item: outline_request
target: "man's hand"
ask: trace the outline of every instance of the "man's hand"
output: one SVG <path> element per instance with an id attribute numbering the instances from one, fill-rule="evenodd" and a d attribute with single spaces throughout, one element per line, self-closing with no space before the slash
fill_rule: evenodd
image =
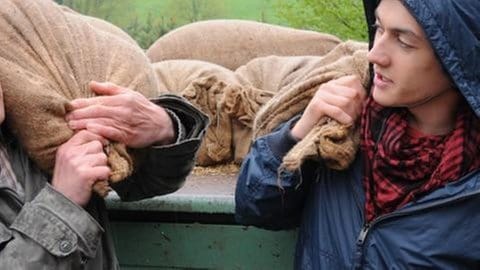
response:
<path id="1" fill-rule="evenodd" d="M 88 131 L 82 130 L 76 134 L 65 143 L 58 148 L 56 155 L 56 159 L 52 182 L 54 188 L 72 201 L 82 206 L 86 205 L 90 199 L 92 192 L 92 187 L 96 181 L 108 179 L 111 171 L 107 164 L 107 157 L 103 150 L 103 146 L 108 143 L 107 140 L 98 135 Z"/>
<path id="2" fill-rule="evenodd" d="M 145 97 L 139 93 L 129 89 L 117 86 L 111 83 L 106 83 L 90 82 L 90 89 L 100 96 L 89 98 L 72 100 L 71 104 L 72 110 L 67 116 L 67 120 L 70 128 L 77 130 L 86 129 L 112 141 L 120 142 L 132 148 L 139 148 L 148 146 L 154 144 L 168 144 L 174 142 L 174 138 L 175 134 L 172 121 L 167 113 L 163 108 L 156 105 L 151 102 Z"/>
<path id="3" fill-rule="evenodd" d="M 308 105 L 299 121 L 295 125 L 292 129 L 292 136 L 298 139 L 303 139 L 308 133 L 319 121 L 322 117 L 327 116 L 343 124 L 353 124 L 360 115 L 361 113 L 363 102 L 366 96 L 366 92 L 359 79 L 355 76 L 345 76 L 338 79 L 330 81 L 321 85 Z"/>

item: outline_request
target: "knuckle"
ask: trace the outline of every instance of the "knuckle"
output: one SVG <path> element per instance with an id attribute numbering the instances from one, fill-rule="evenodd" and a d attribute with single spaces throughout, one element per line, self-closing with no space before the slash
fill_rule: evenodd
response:
<path id="1" fill-rule="evenodd" d="M 111 171 L 109 167 L 107 166 L 97 166 L 93 171 L 92 169 L 91 177 L 93 181 L 96 181 L 100 179 L 108 179 Z"/>
<path id="2" fill-rule="evenodd" d="M 95 114 L 97 114 L 101 112 L 105 107 L 105 106 L 100 104 L 96 104 L 92 106 L 92 112 Z"/>
<path id="3" fill-rule="evenodd" d="M 76 110 L 71 111 L 69 113 L 69 117 L 71 117 L 71 119 L 77 119 L 78 117 L 78 111 Z"/>
<path id="4" fill-rule="evenodd" d="M 107 178 L 109 177 L 112 171 L 110 167 L 109 166 L 105 166 L 104 169 L 104 177 Z"/>
<path id="5" fill-rule="evenodd" d="M 313 105 L 311 108 L 312 113 L 314 114 L 318 114 L 322 112 L 323 112 L 323 107 L 324 107 L 322 103 L 318 102 L 314 104 Z"/>
<path id="6" fill-rule="evenodd" d="M 352 99 L 357 97 L 359 94 L 359 93 L 358 89 L 350 87 L 346 87 L 348 88 L 345 88 L 344 95 L 348 98 Z"/>
<path id="7" fill-rule="evenodd" d="M 99 155 L 99 159 L 101 163 L 102 164 L 107 164 L 108 160 L 108 156 L 104 153 L 102 153 Z"/>
<path id="8" fill-rule="evenodd" d="M 344 118 L 343 123 L 347 125 L 352 125 L 354 122 L 352 117 L 348 115 L 347 114 Z"/>
<path id="9" fill-rule="evenodd" d="M 86 135 L 90 134 L 90 132 L 84 129 L 82 131 L 81 129 L 78 133 L 77 132 L 75 136 L 81 137 L 88 136 Z"/>
<path id="10" fill-rule="evenodd" d="M 133 101 L 131 105 L 132 106 L 130 106 L 126 108 L 126 112 L 127 118 L 126 117 L 127 122 L 131 122 L 132 120 L 132 116 L 134 115 L 135 111 L 133 105 L 134 107 Z"/>
<path id="11" fill-rule="evenodd" d="M 120 136 L 121 141 L 125 143 L 129 141 L 129 135 L 125 133 L 121 133 Z"/>
<path id="12" fill-rule="evenodd" d="M 322 104 L 324 103 L 325 95 L 325 91 L 322 90 L 324 89 L 319 89 L 316 93 L 313 100 L 312 99 L 312 103 L 316 106 L 318 106 L 318 104 Z"/>
<path id="13" fill-rule="evenodd" d="M 334 81 L 329 81 L 329 82 L 322 84 L 319 90 L 321 90 L 321 92 L 330 92 L 334 91 L 336 84 Z"/>
<path id="14" fill-rule="evenodd" d="M 346 96 L 352 100 L 352 102 L 356 102 L 360 100 L 363 100 L 363 93 L 364 93 L 363 89 L 353 88 L 349 88 L 352 90 L 348 92 L 348 96 Z"/>
<path id="15" fill-rule="evenodd" d="M 321 94 L 327 91 L 330 91 L 332 87 L 333 82 L 331 81 L 327 81 L 329 82 L 324 83 L 319 86 L 317 92 L 316 90 L 316 95 L 323 95 Z"/>
<path id="16" fill-rule="evenodd" d="M 129 92 L 130 93 L 125 94 L 125 98 L 126 102 L 127 105 L 131 105 L 130 106 L 135 104 L 136 98 L 134 94 Z"/>
<path id="17" fill-rule="evenodd" d="M 344 109 L 350 106 L 352 101 L 350 98 L 343 98 L 339 99 L 337 104 L 340 108 Z"/>
<path id="18" fill-rule="evenodd" d="M 358 77 L 355 75 L 347 75 L 341 78 L 345 83 L 353 85 L 354 84 L 358 81 Z"/>
<path id="19" fill-rule="evenodd" d="M 75 157 L 74 151 L 67 151 L 63 153 L 62 158 L 66 160 L 70 160 L 70 161 L 74 159 Z"/>
<path id="20" fill-rule="evenodd" d="M 103 146 L 101 142 L 97 140 L 96 140 L 92 142 L 93 146 L 96 151 L 100 151 L 103 152 Z"/>
<path id="21" fill-rule="evenodd" d="M 74 152 L 75 152 L 72 147 L 68 147 L 67 145 L 62 145 L 57 149 L 56 158 L 62 160 L 72 160 L 74 156 Z"/>
<path id="22" fill-rule="evenodd" d="M 331 116 L 336 119 L 337 119 L 341 118 L 343 114 L 343 110 L 342 110 L 338 107 L 333 107 L 331 111 Z"/>
<path id="23" fill-rule="evenodd" d="M 111 171 L 108 167 L 106 167 L 101 170 L 100 171 L 97 178 L 102 179 L 108 179 L 110 177 Z"/>

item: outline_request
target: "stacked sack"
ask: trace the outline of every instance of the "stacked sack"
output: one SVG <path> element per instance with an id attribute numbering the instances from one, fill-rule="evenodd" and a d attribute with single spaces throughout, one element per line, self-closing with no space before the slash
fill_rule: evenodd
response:
<path id="1" fill-rule="evenodd" d="M 73 135 L 64 118 L 68 110 L 68 102 L 74 99 L 94 96 L 88 86 L 90 81 L 108 81 L 140 92 L 149 98 L 156 95 L 159 90 L 154 70 L 144 52 L 126 33 L 109 23 L 82 15 L 60 6 L 49 0 L 2 0 L 2 7 L 0 11 L 0 82 L 3 89 L 8 129 L 17 137 L 32 159 L 44 170 L 48 172 L 53 170 L 56 149 Z M 134 166 L 132 158 L 124 145 L 112 143 L 108 151 L 109 163 L 113 172 L 110 181 L 120 181 L 130 174 Z M 106 194 L 108 187 L 98 185 L 95 190 L 102 195 Z"/>
<path id="2" fill-rule="evenodd" d="M 178 59 L 199 60 L 219 65 L 228 69 L 234 70 L 255 58 L 273 55 L 281 56 L 322 55 L 329 51 L 341 41 L 333 35 L 311 31 L 302 30 L 245 20 L 208 20 L 192 23 L 178 28 L 166 34 L 157 40 L 147 51 L 148 57 L 154 62 Z"/>
<path id="3" fill-rule="evenodd" d="M 175 93 L 186 98 L 209 116 L 211 123 L 199 153 L 197 165 L 205 166 L 233 162 L 240 163 L 248 152 L 253 139 L 271 132 L 276 126 L 302 112 L 320 85 L 334 79 L 348 75 L 358 75 L 366 88 L 368 81 L 367 43 L 351 41 L 343 42 L 331 35 L 282 27 L 255 22 L 234 20 L 213 20 L 186 25 L 163 36 L 148 49 L 147 54 L 154 64 L 161 89 Z M 327 165 L 335 169 L 344 169 L 353 161 L 358 145 L 358 133 L 355 126 L 345 126 L 325 117 L 306 138 L 292 149 L 283 160 L 282 168 L 290 170 L 298 169 L 304 160 L 320 158 L 327 161 Z"/>

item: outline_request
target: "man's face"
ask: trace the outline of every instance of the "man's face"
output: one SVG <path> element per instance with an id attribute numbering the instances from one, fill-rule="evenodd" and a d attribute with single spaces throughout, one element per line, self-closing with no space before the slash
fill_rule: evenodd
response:
<path id="1" fill-rule="evenodd" d="M 368 55 L 368 60 L 373 64 L 375 73 L 373 91 L 373 99 L 381 105 L 391 107 L 405 107 L 412 108 L 426 104 L 433 98 L 448 98 L 444 93 L 456 90 L 452 86 L 449 77 L 444 73 L 423 30 L 415 19 L 403 5 L 400 0 L 382 0 L 376 11 L 376 24 L 377 28 L 374 45 Z"/>

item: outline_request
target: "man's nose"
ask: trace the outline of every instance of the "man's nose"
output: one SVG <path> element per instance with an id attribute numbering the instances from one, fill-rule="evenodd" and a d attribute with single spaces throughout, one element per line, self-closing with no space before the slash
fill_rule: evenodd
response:
<path id="1" fill-rule="evenodd" d="M 374 44 L 370 51 L 368 52 L 367 57 L 368 61 L 373 64 L 380 66 L 388 66 L 390 63 L 390 58 L 388 54 L 385 46 L 384 41 L 382 38 L 377 39 L 379 40 L 375 40 Z"/>

